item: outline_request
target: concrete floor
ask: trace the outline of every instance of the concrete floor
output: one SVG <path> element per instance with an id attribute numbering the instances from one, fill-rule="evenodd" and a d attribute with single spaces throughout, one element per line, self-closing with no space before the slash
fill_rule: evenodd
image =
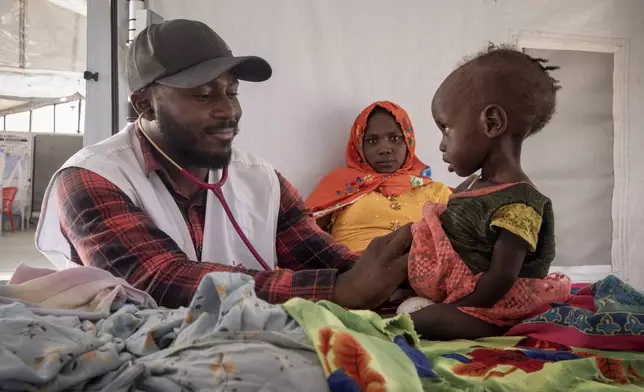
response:
<path id="1" fill-rule="evenodd" d="M 24 263 L 34 267 L 43 268 L 55 268 L 35 247 L 34 241 L 35 231 L 35 226 L 32 225 L 30 229 L 23 231 L 18 230 L 14 233 L 4 230 L 0 236 L 0 280 L 7 280 L 14 270 L 19 264 Z"/>

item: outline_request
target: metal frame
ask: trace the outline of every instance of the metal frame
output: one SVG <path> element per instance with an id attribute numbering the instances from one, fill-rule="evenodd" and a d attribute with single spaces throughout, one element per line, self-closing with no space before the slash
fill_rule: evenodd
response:
<path id="1" fill-rule="evenodd" d="M 86 88 L 87 92 L 86 97 L 84 145 L 91 145 L 106 139 L 123 127 L 127 120 L 132 118 L 133 112 L 127 98 L 126 87 L 123 78 L 119 78 L 119 49 L 128 41 L 129 17 L 129 0 L 112 0 L 108 1 L 88 1 L 87 20 L 87 25 L 93 27 L 87 31 L 87 70 L 93 73 L 98 72 L 99 76 L 97 81 L 88 81 Z M 148 10 L 139 10 L 145 12 L 144 24 L 162 20 L 162 18 Z M 110 45 L 104 44 L 110 41 Z"/>
<path id="2" fill-rule="evenodd" d="M 98 81 L 88 81 L 86 85 L 85 120 L 84 146 L 95 144 L 111 136 L 113 129 L 113 111 L 111 95 L 112 65 L 112 46 L 104 44 L 111 41 L 111 30 L 110 11 L 111 3 L 118 0 L 109 1 L 88 1 L 87 18 L 87 25 L 92 27 L 87 29 L 87 70 L 99 73 Z"/>
<path id="3" fill-rule="evenodd" d="M 19 0 L 19 68 L 25 69 L 27 64 L 26 51 L 26 0 Z"/>
<path id="4" fill-rule="evenodd" d="M 51 133 L 56 133 L 56 108 L 58 104 L 51 104 L 49 105 L 39 106 L 29 110 L 29 124 L 28 131 L 22 133 L 29 133 L 33 132 L 33 110 L 48 106 L 53 106 L 53 132 Z M 82 115 L 81 111 L 83 106 L 83 99 L 78 100 L 70 101 L 66 101 L 65 103 L 75 102 L 74 101 L 78 102 L 78 107 L 77 128 L 76 130 L 77 134 L 80 134 L 81 126 L 80 127 Z M 12 113 L 5 115 L 0 116 L 0 119 L 2 119 L 2 127 L 0 130 L 0 132 L 8 131 L 6 129 L 6 116 L 13 114 L 21 113 L 20 111 L 16 113 Z"/>
<path id="5" fill-rule="evenodd" d="M 118 0 L 110 0 L 110 61 L 111 109 L 111 113 L 112 135 L 116 134 L 119 130 L 119 101 L 120 101 L 118 72 L 119 68 L 118 64 L 119 60 L 118 55 L 118 44 L 119 30 L 118 32 L 119 23 Z"/>

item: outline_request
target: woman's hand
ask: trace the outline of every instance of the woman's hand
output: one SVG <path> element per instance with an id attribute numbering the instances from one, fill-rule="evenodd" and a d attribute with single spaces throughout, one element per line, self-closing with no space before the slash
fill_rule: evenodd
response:
<path id="1" fill-rule="evenodd" d="M 333 295 L 333 301 L 339 305 L 349 308 L 358 309 L 373 309 L 385 302 L 394 293 L 401 283 L 407 279 L 407 260 L 412 238 L 410 223 L 396 231 L 382 237 L 375 238 L 365 250 L 362 256 L 353 268 L 338 277 Z"/>

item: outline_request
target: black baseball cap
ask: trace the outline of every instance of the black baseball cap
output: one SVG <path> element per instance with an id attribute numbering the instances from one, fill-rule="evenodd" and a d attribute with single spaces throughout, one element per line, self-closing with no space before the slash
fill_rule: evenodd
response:
<path id="1" fill-rule="evenodd" d="M 155 82 L 164 85 L 181 88 L 193 88 L 216 79 L 226 71 L 233 70 L 237 78 L 244 81 L 261 82 L 269 79 L 272 74 L 271 66 L 264 59 L 254 56 L 234 57 L 229 47 L 219 35 L 207 25 L 202 22 L 182 19 L 178 19 L 150 25 L 140 32 L 128 48 L 126 75 L 128 84 L 131 92 L 140 90 Z"/>

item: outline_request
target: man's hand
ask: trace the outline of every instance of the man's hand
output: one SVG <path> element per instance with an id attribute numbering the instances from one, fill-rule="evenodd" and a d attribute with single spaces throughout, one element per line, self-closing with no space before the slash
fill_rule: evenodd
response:
<path id="1" fill-rule="evenodd" d="M 344 307 L 356 309 L 373 309 L 385 302 L 407 278 L 407 261 L 412 239 L 410 223 L 396 231 L 387 235 L 373 239 L 359 260 L 353 268 L 338 277 L 333 295 L 333 302 Z"/>

